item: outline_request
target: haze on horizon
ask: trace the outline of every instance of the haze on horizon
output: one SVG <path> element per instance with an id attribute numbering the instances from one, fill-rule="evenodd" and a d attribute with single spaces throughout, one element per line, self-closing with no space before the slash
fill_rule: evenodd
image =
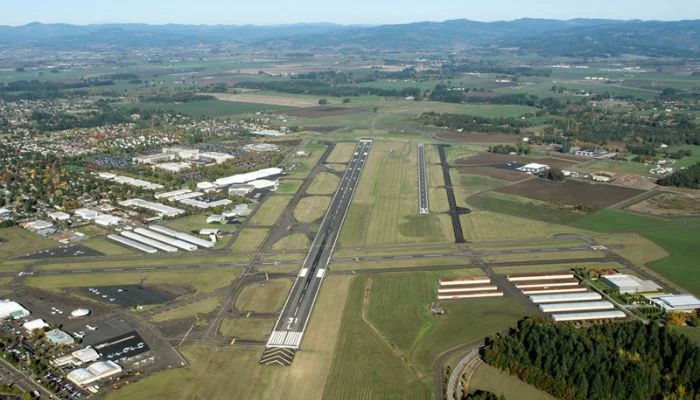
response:
<path id="1" fill-rule="evenodd" d="M 586 18 L 664 20 L 700 19 L 700 8 L 695 0 L 671 0 L 667 2 L 644 0 L 590 0 L 586 2 L 575 0 L 544 0 L 535 2 L 519 0 L 495 0 L 488 2 L 478 2 L 467 0 L 440 0 L 428 2 L 417 0 L 356 0 L 346 5 L 320 0 L 300 0 L 296 2 L 285 0 L 268 0 L 264 2 L 233 2 L 225 0 L 100 0 L 52 0 L 48 1 L 30 0 L 5 0 L 0 18 L 0 25 L 23 25 L 31 22 L 85 24 L 113 23 L 186 24 L 251 24 L 260 25 L 325 22 L 344 24 L 391 24 L 421 21 L 439 21 L 463 18 L 482 21 L 511 20 L 521 18 L 542 18 L 563 19 Z"/>

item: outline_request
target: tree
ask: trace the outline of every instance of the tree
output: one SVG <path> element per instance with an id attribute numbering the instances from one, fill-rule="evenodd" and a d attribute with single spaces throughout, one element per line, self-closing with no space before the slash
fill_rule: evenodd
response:
<path id="1" fill-rule="evenodd" d="M 348 98 L 344 98 L 342 101 L 342 103 L 346 104 L 351 102 L 352 101 Z"/>
<path id="2" fill-rule="evenodd" d="M 546 179 L 558 182 L 566 180 L 565 179 L 565 177 L 562 171 L 558 168 L 551 168 L 542 173 L 542 177 Z"/>
<path id="3" fill-rule="evenodd" d="M 320 105 L 326 105 L 328 104 L 328 100 L 324 98 L 320 99 L 318 101 L 319 106 Z"/>

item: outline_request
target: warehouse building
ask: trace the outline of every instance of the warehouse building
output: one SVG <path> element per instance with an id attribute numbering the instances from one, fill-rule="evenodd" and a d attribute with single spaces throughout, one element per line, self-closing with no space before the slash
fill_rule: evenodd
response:
<path id="1" fill-rule="evenodd" d="M 165 244 L 179 248 L 183 250 L 189 251 L 193 251 L 197 250 L 197 246 L 190 243 L 185 242 L 147 229 L 141 228 L 137 228 L 133 231 L 138 234 Z M 122 233 L 126 235 L 126 232 Z"/>
<path id="2" fill-rule="evenodd" d="M 541 287 L 536 287 L 521 289 L 522 293 L 526 295 L 541 294 L 569 293 L 583 292 L 587 291 L 587 288 L 582 286 L 576 287 L 564 287 L 552 288 L 540 286 Z"/>
<path id="3" fill-rule="evenodd" d="M 502 297 L 504 292 L 492 291 L 488 291 L 486 292 L 465 292 L 446 294 L 442 295 L 438 295 L 438 300 L 445 300 L 458 299 L 473 298 L 496 297 Z"/>
<path id="4" fill-rule="evenodd" d="M 157 199 L 170 199 L 170 198 L 193 192 L 189 189 L 177 189 L 179 190 L 173 190 L 173 191 L 158 193 L 153 196 Z"/>
<path id="5" fill-rule="evenodd" d="M 190 169 L 192 164 L 185 162 L 168 162 L 166 163 L 155 164 L 153 168 L 159 169 L 171 173 L 179 173 Z"/>
<path id="6" fill-rule="evenodd" d="M 547 287 L 551 288 L 556 287 L 563 287 L 578 286 L 579 282 L 576 280 L 553 280 L 555 281 L 533 282 L 515 284 L 515 287 L 519 289 L 524 289 L 536 287 Z"/>
<path id="7" fill-rule="evenodd" d="M 600 278 L 604 283 L 614 289 L 618 290 L 620 294 L 633 293 L 658 292 L 662 289 L 658 284 L 650 280 L 642 280 L 634 275 L 620 274 L 613 274 L 611 275 L 602 275 Z"/>
<path id="8" fill-rule="evenodd" d="M 214 247 L 215 243 L 196 237 L 192 235 L 176 231 L 165 227 L 160 225 L 150 225 L 149 229 L 156 232 L 173 237 L 174 238 L 205 248 L 210 248 Z"/>
<path id="9" fill-rule="evenodd" d="M 0 319 L 5 319 L 9 318 L 18 319 L 31 315 L 29 311 L 16 302 L 8 299 L 0 301 Z"/>
<path id="10" fill-rule="evenodd" d="M 92 383 L 121 373 L 122 369 L 120 366 L 112 361 L 98 361 L 85 368 L 79 368 L 67 374 L 67 379 L 77 385 L 83 387 Z"/>
<path id="11" fill-rule="evenodd" d="M 53 329 L 45 333 L 46 337 L 53 345 L 60 346 L 71 346 L 75 343 L 75 339 L 67 333 L 59 329 Z"/>
<path id="12" fill-rule="evenodd" d="M 574 277 L 573 273 L 569 272 L 561 272 L 557 273 L 534 273 L 530 274 L 526 273 L 520 274 L 512 274 L 507 276 L 507 279 L 512 282 L 532 281 L 549 280 L 554 280 L 573 279 Z"/>
<path id="13" fill-rule="evenodd" d="M 251 182 L 256 180 L 263 179 L 270 179 L 282 175 L 284 171 L 280 168 L 268 168 L 248 173 L 235 175 L 223 178 L 217 179 L 214 183 L 219 187 L 224 187 L 229 186 L 235 184 L 242 184 Z"/>
<path id="14" fill-rule="evenodd" d="M 217 152 L 202 152 L 196 155 L 195 159 L 203 162 L 210 163 L 220 164 L 235 158 L 235 157 L 229 154 Z"/>
<path id="15" fill-rule="evenodd" d="M 23 324 L 23 328 L 29 332 L 32 332 L 36 330 L 43 329 L 49 327 L 49 324 L 47 323 L 42 319 L 33 319 L 35 320 L 28 321 Z"/>
<path id="16" fill-rule="evenodd" d="M 585 301 L 598 300 L 603 299 L 601 295 L 595 292 L 583 292 L 579 293 L 567 293 L 551 294 L 531 295 L 530 298 L 531 301 L 536 304 L 547 303 L 570 302 Z"/>
<path id="17" fill-rule="evenodd" d="M 679 295 L 664 295 L 652 297 L 649 300 L 664 312 L 683 312 L 690 313 L 700 309 L 700 300 L 694 296 L 689 294 L 683 294 Z"/>
<path id="18" fill-rule="evenodd" d="M 459 286 L 455 285 L 453 286 L 440 287 L 437 292 L 440 294 L 444 294 L 458 292 L 471 292 L 482 291 L 497 290 L 497 286 L 489 285 L 491 286 Z"/>
<path id="19" fill-rule="evenodd" d="M 536 163 L 530 163 L 517 168 L 515 168 L 519 171 L 524 172 L 531 174 L 539 174 L 548 170 L 551 168 L 547 165 Z"/>
<path id="20" fill-rule="evenodd" d="M 131 247 L 149 254 L 153 254 L 157 253 L 157 250 L 151 247 L 135 241 L 119 235 L 111 234 L 106 237 L 111 240 L 127 246 Z"/>
<path id="21" fill-rule="evenodd" d="M 490 278 L 486 277 L 465 277 L 463 278 L 444 278 L 439 280 L 440 286 L 463 285 L 484 284 L 490 283 Z"/>
<path id="22" fill-rule="evenodd" d="M 175 159 L 175 155 L 171 154 L 151 154 L 153 155 L 148 155 L 133 157 L 132 160 L 134 163 L 152 165 L 160 163 L 167 162 L 171 161 Z"/>
<path id="23" fill-rule="evenodd" d="M 59 357 L 58 357 L 51 361 L 51 364 L 57 367 L 62 367 L 70 365 L 75 367 L 92 362 L 98 360 L 100 356 L 93 348 L 88 347 L 81 349 L 77 350 L 69 354 Z"/>
<path id="24" fill-rule="evenodd" d="M 539 306 L 540 310 L 546 313 L 558 313 L 572 311 L 580 312 L 581 311 L 604 310 L 615 309 L 614 305 L 608 301 L 602 300 L 600 301 L 572 302 L 560 303 L 540 304 Z"/>
<path id="25" fill-rule="evenodd" d="M 160 216 L 170 217 L 174 217 L 179 215 L 185 213 L 185 211 L 174 207 L 167 206 L 162 204 L 144 200 L 140 199 L 129 199 L 120 202 L 119 205 L 126 207 L 140 208 L 150 210 L 156 212 Z"/>
<path id="26" fill-rule="evenodd" d="M 148 246 L 164 251 L 164 252 L 173 253 L 178 251 L 178 248 L 148 237 L 129 231 L 125 231 L 121 233 L 125 237 L 147 245 Z"/>
<path id="27" fill-rule="evenodd" d="M 58 221 L 66 221 L 70 219 L 70 215 L 64 212 L 56 211 L 57 212 L 52 212 L 47 214 L 47 215 L 51 220 Z"/>
<path id="28" fill-rule="evenodd" d="M 605 311 L 579 312 L 577 313 L 552 314 L 552 318 L 555 322 L 570 321 L 597 320 L 610 319 L 624 318 L 627 316 L 624 312 L 617 310 L 607 310 Z"/>

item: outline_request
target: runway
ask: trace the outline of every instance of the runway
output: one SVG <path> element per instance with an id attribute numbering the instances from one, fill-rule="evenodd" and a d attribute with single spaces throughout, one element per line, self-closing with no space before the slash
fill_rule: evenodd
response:
<path id="1" fill-rule="evenodd" d="M 425 153 L 424 144 L 421 143 L 417 145 L 418 161 L 418 186 L 419 212 L 422 214 L 428 214 L 429 212 L 428 194 L 427 183 L 427 176 L 425 158 Z"/>
<path id="2" fill-rule="evenodd" d="M 372 140 L 361 140 L 358 145 L 352 158 L 348 165 L 326 214 L 287 299 L 267 343 L 267 348 L 285 348 L 298 349 L 301 342 L 328 265 L 348 209 L 372 144 Z"/>

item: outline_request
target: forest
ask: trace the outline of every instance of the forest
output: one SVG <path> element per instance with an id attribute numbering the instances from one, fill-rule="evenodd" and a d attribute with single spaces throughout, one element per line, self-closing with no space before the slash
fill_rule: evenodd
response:
<path id="1" fill-rule="evenodd" d="M 696 189 L 700 189 L 700 163 L 696 163 L 696 164 L 684 169 L 679 170 L 669 175 L 658 180 L 657 184 L 664 186 L 669 186 L 682 187 Z"/>
<path id="2" fill-rule="evenodd" d="M 573 324 L 554 324 L 539 318 L 527 318 L 520 321 L 517 328 L 508 333 L 488 340 L 482 354 L 484 361 L 558 398 L 565 399 L 695 399 L 700 393 L 700 349 L 684 336 L 658 324 L 626 323 L 613 323 L 579 327 Z"/>

